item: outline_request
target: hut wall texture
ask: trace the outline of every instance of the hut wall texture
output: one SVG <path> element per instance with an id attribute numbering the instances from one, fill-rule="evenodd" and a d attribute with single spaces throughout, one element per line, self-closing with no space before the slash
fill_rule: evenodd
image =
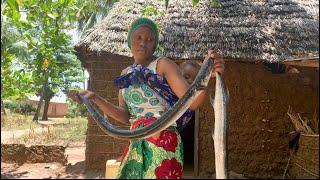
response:
<path id="1" fill-rule="evenodd" d="M 48 117 L 63 117 L 67 115 L 68 109 L 68 104 L 66 103 L 60 103 L 54 102 L 50 102 L 49 104 L 48 111 L 47 113 Z M 35 109 L 36 107 L 37 109 L 38 103 L 40 101 L 37 101 L 29 100 L 29 101 Z M 44 102 L 41 107 L 41 115 L 43 112 L 44 106 Z"/>
<path id="2" fill-rule="evenodd" d="M 226 63 L 226 72 L 224 78 L 230 94 L 228 114 L 229 118 L 228 141 L 228 151 L 229 155 L 228 170 L 242 174 L 247 177 L 258 177 L 263 178 L 278 177 L 282 177 L 289 157 L 288 139 L 287 134 L 295 129 L 287 113 L 289 105 L 293 108 L 294 112 L 299 112 L 302 117 L 308 117 L 308 119 L 313 119 L 314 113 L 318 114 L 319 102 L 319 82 L 318 69 L 314 68 L 297 68 L 301 73 L 272 74 L 265 66 L 258 64 L 252 64 L 232 62 Z M 207 177 L 211 178 L 215 171 L 214 162 L 214 147 L 211 135 L 211 131 L 214 126 L 214 112 L 209 102 L 206 102 L 203 108 L 199 108 L 199 175 L 202 177 Z M 211 93 L 214 94 L 214 82 L 210 82 Z M 311 154 L 309 158 L 314 159 Z"/>
<path id="3" fill-rule="evenodd" d="M 312 118 L 315 112 L 318 111 L 319 104 L 317 100 L 319 96 L 318 70 L 314 68 L 298 68 L 300 73 L 273 74 L 267 67 L 260 64 L 234 62 L 228 61 L 226 65 L 226 72 L 224 78 L 230 94 L 229 110 L 228 150 L 229 156 L 228 170 L 243 174 L 248 177 L 279 177 L 283 174 L 289 155 L 287 134 L 295 129 L 286 113 L 290 105 L 295 112 L 299 112 L 302 116 Z M 130 58 L 120 57 L 109 59 L 103 56 L 89 56 L 85 58 L 90 61 L 82 62 L 84 67 L 89 71 L 90 77 L 88 89 L 94 91 L 114 104 L 118 104 L 118 91 L 111 81 L 116 77 L 120 75 L 121 71 L 133 62 Z M 86 140 L 86 167 L 90 169 L 105 169 L 105 162 L 109 159 L 115 159 L 120 157 L 128 141 L 113 138 L 103 133 L 94 121 L 89 116 Z M 214 162 L 214 148 L 211 133 L 214 123 L 214 112 L 208 100 L 199 111 L 199 149 L 198 153 L 199 159 L 199 176 L 205 178 L 211 178 L 215 171 Z M 210 82 L 211 93 L 214 94 L 214 82 Z M 111 119 L 111 122 L 122 127 L 129 127 L 120 124 Z"/>
<path id="4" fill-rule="evenodd" d="M 121 74 L 122 69 L 125 69 L 132 61 L 128 58 L 124 58 L 118 59 L 117 57 L 113 57 L 110 59 L 106 58 L 108 56 L 92 56 L 86 57 L 91 60 L 81 64 L 88 70 L 90 77 L 88 84 L 88 89 L 95 92 L 102 97 L 106 99 L 113 104 L 118 105 L 118 90 L 113 84 L 113 79 Z M 86 134 L 86 145 L 85 160 L 87 169 L 96 169 L 105 170 L 105 164 L 107 160 L 112 159 L 118 159 L 121 155 L 124 149 L 127 142 L 126 140 L 120 140 L 109 136 L 104 133 L 92 118 L 93 117 L 88 117 L 88 126 Z M 125 128 L 129 126 L 116 122 L 113 118 L 108 117 L 112 124 Z"/>
<path id="5" fill-rule="evenodd" d="M 52 102 L 49 104 L 48 111 L 48 117 L 62 117 L 66 116 L 68 111 L 68 107 L 67 103 L 58 103 Z"/>
<path id="6" fill-rule="evenodd" d="M 299 143 L 299 147 L 297 151 L 292 152 L 290 165 L 288 168 L 288 173 L 286 174 L 286 178 L 303 179 L 319 179 L 319 135 L 313 135 L 301 134 L 300 136 Z"/>

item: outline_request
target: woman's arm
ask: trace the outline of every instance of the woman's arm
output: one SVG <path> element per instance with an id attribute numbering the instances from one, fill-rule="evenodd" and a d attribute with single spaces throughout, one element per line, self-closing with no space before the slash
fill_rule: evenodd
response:
<path id="1" fill-rule="evenodd" d="M 123 99 L 121 92 L 121 90 L 119 90 L 119 106 L 116 106 L 111 103 L 107 101 L 101 97 L 95 94 L 91 100 L 91 101 L 99 107 L 103 112 L 105 114 L 120 122 L 125 124 L 129 123 L 129 113 L 127 109 L 127 107 Z"/>
<path id="2" fill-rule="evenodd" d="M 122 123 L 128 124 L 129 122 L 129 114 L 126 103 L 125 102 L 122 95 L 121 90 L 119 90 L 118 97 L 119 106 L 116 106 L 107 101 L 99 96 L 96 95 L 93 99 L 93 101 L 96 105 L 100 107 L 103 112 L 116 120 Z M 126 73 L 128 68 L 122 70 L 121 75 L 125 74 Z"/>
<path id="3" fill-rule="evenodd" d="M 82 95 L 93 103 L 101 109 L 103 113 L 120 122 L 125 124 L 129 123 L 129 114 L 126 103 L 125 102 L 122 96 L 121 90 L 119 90 L 119 97 L 118 95 L 119 102 L 119 106 L 116 106 L 106 100 L 100 96 L 91 91 L 86 90 L 82 91 L 70 90 L 67 94 L 72 100 L 78 103 L 81 103 L 79 99 L 78 99 L 76 95 L 78 94 Z M 123 74 L 124 70 L 122 73 Z"/>

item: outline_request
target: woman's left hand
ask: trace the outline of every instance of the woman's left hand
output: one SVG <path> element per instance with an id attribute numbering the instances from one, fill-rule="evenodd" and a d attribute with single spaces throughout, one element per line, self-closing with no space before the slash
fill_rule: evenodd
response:
<path id="1" fill-rule="evenodd" d="M 211 57 L 214 61 L 214 63 L 212 71 L 211 78 L 215 78 L 216 74 L 215 72 L 217 72 L 221 74 L 221 76 L 224 72 L 225 67 L 225 63 L 221 58 L 221 54 L 218 53 L 213 51 L 214 50 L 208 50 L 208 52 L 207 56 Z"/>

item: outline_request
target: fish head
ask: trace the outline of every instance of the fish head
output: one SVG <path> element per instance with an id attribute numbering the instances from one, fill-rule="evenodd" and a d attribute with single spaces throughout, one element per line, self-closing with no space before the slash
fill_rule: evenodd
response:
<path id="1" fill-rule="evenodd" d="M 194 81 L 194 83 L 199 83 L 197 84 L 196 85 L 197 89 L 201 89 L 206 88 L 211 78 L 212 69 L 213 65 L 213 60 L 210 58 L 206 58 L 203 63 Z"/>

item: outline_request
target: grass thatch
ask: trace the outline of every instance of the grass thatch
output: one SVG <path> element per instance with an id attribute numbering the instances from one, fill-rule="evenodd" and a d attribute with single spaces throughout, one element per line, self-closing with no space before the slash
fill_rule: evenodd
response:
<path id="1" fill-rule="evenodd" d="M 147 7 L 153 7 L 158 10 L 149 17 L 159 24 L 161 30 L 160 41 L 160 47 L 157 56 L 165 56 L 176 59 L 192 59 L 202 57 L 203 53 L 210 48 L 221 51 L 225 57 L 240 58 L 247 58 L 263 60 L 271 62 L 302 57 L 312 57 L 318 55 L 319 43 L 319 1 L 312 0 L 308 1 L 304 0 L 290 0 L 284 1 L 277 0 L 267 1 L 259 0 L 253 1 L 249 0 L 239 1 L 221 1 L 222 8 L 215 9 L 211 7 L 210 0 L 201 1 L 196 7 L 192 7 L 191 1 L 179 0 L 171 0 L 166 11 L 164 1 L 156 1 L 122 0 L 115 4 L 109 14 L 102 22 L 86 32 L 77 46 L 86 48 L 90 51 L 102 52 L 102 51 L 119 55 L 132 56 L 126 42 L 128 27 L 135 18 L 140 17 Z"/>
<path id="2" fill-rule="evenodd" d="M 299 113 L 293 113 L 291 107 L 289 107 L 287 114 L 290 118 L 290 119 L 295 127 L 296 131 L 306 134 L 317 134 L 319 133 L 318 124 L 319 119 L 315 116 L 313 117 L 313 121 L 310 120 L 306 118 L 302 118 Z"/>

